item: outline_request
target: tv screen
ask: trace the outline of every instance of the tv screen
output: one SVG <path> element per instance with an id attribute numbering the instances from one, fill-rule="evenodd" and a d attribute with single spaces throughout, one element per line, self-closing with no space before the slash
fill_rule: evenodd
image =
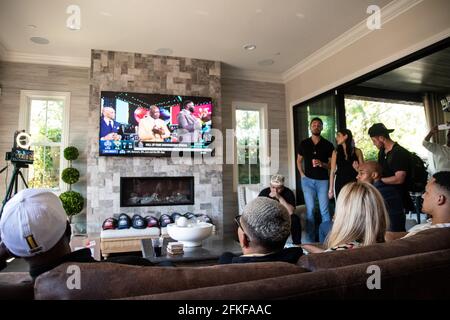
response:
<path id="1" fill-rule="evenodd" d="M 174 152 L 198 152 L 204 154 L 211 154 L 213 150 L 209 147 L 213 139 L 211 134 L 212 118 L 212 99 L 207 97 L 201 97 L 155 94 L 143 94 L 137 93 L 101 91 L 101 105 L 99 143 L 99 152 L 101 156 L 169 156 Z"/>

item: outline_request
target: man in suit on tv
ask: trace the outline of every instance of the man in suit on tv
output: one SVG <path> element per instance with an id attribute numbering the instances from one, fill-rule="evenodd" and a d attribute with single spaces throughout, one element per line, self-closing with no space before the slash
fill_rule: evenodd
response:
<path id="1" fill-rule="evenodd" d="M 100 123 L 100 134 L 101 140 L 121 140 L 121 135 L 118 134 L 119 129 L 120 127 L 120 123 L 116 122 L 115 119 L 115 112 L 114 108 L 110 107 L 103 107 L 102 111 L 102 115 Z"/>
<path id="2" fill-rule="evenodd" d="M 188 143 L 194 142 L 198 142 L 200 137 L 202 125 L 200 119 L 194 116 L 194 104 L 191 100 L 187 100 L 182 103 L 182 109 L 177 116 L 177 120 L 179 125 L 178 131 L 178 135 L 181 137 L 180 141 Z"/>

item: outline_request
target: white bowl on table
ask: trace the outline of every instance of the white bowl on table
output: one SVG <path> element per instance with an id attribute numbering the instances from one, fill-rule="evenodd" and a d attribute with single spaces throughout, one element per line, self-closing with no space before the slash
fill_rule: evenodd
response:
<path id="1" fill-rule="evenodd" d="M 197 247 L 202 245 L 202 240 L 206 239 L 212 234 L 213 226 L 212 224 L 204 222 L 198 222 L 200 223 L 189 224 L 186 226 L 180 226 L 174 223 L 167 225 L 167 231 L 170 237 L 173 239 L 183 243 L 185 247 Z"/>

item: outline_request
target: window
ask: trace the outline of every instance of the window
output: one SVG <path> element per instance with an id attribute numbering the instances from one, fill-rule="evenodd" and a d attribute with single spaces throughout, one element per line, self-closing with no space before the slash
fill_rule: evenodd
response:
<path id="1" fill-rule="evenodd" d="M 62 154 L 64 149 L 68 144 L 68 131 L 69 115 L 70 93 L 29 91 L 23 90 L 21 93 L 21 106 L 19 124 L 19 130 L 25 129 L 31 136 L 32 145 L 31 147 L 34 152 L 34 164 L 30 165 L 26 173 L 28 183 L 30 188 L 46 188 L 58 191 L 64 189 L 60 179 L 60 175 L 63 168 L 67 166 Z"/>
<path id="2" fill-rule="evenodd" d="M 422 145 L 422 142 L 427 133 L 427 128 L 424 108 L 422 104 L 407 104 L 394 101 L 384 102 L 370 100 L 370 98 L 345 98 L 345 105 L 347 126 L 352 132 L 354 137 L 355 145 L 362 150 L 365 160 L 377 160 L 378 151 L 372 142 L 368 134 L 368 130 L 372 124 L 380 122 L 390 129 L 396 129 L 390 135 L 392 139 L 410 151 L 416 153 L 422 158 L 427 160 L 428 153 Z"/>
<path id="3" fill-rule="evenodd" d="M 237 102 L 233 104 L 233 122 L 235 130 L 235 154 L 234 175 L 235 189 L 238 184 L 267 184 L 265 171 L 261 164 L 263 157 L 267 157 L 268 152 L 267 133 L 267 126 L 266 119 L 267 105 L 263 104 L 245 103 Z"/>

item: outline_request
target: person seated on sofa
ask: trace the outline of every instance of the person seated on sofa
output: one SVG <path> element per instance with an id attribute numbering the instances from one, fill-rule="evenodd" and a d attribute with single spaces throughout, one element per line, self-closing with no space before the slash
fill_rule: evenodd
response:
<path id="1" fill-rule="evenodd" d="M 292 243 L 295 245 L 301 244 L 301 225 L 300 218 L 294 213 L 296 204 L 295 201 L 295 196 L 292 190 L 284 186 L 285 180 L 283 175 L 277 174 L 271 177 L 270 186 L 264 189 L 259 193 L 258 197 L 267 197 L 277 201 L 285 207 L 290 215 L 291 223 L 291 231 Z"/>
<path id="2" fill-rule="evenodd" d="M 240 244 L 242 248 L 243 255 L 237 256 L 229 252 L 223 253 L 219 260 L 219 264 L 262 262 L 281 261 L 295 264 L 303 253 L 302 249 L 299 247 L 284 248 L 287 238 L 289 237 L 291 224 L 290 216 L 286 208 L 277 201 L 264 197 L 258 197 L 246 205 L 241 215 L 236 217 L 235 220 L 238 226 L 238 236 Z"/>
<path id="3" fill-rule="evenodd" d="M 59 198 L 53 193 L 43 189 L 25 189 L 18 193 L 6 203 L 0 222 L 0 236 L 2 243 L 0 262 L 12 257 L 24 258 L 28 264 L 30 276 L 34 278 L 66 262 L 97 262 L 92 258 L 90 249 L 86 248 L 72 252 L 70 246 L 71 228 L 66 214 Z M 117 257 L 106 260 L 110 262 L 146 266 L 153 266 L 151 262 L 140 257 Z"/>
<path id="4" fill-rule="evenodd" d="M 358 168 L 358 173 L 357 180 L 361 182 L 365 182 L 373 185 L 381 194 L 384 200 L 389 216 L 389 227 L 388 231 L 393 232 L 405 232 L 405 227 L 406 217 L 403 211 L 402 199 L 397 189 L 391 185 L 387 185 L 381 181 L 382 173 L 382 169 L 378 162 L 374 161 L 367 161 L 360 164 Z M 319 232 L 321 243 L 325 239 L 332 226 L 332 222 L 325 222 L 320 225 Z"/>
<path id="5" fill-rule="evenodd" d="M 389 219 L 386 207 L 383 199 L 380 193 L 375 187 L 370 184 L 362 182 L 355 182 L 345 185 L 341 191 L 336 203 L 334 222 L 331 230 L 324 243 L 324 249 L 311 245 L 305 245 L 301 246 L 309 253 L 317 253 L 327 251 L 331 251 L 351 249 L 370 245 L 384 241 L 385 232 L 389 223 Z"/>
<path id="6" fill-rule="evenodd" d="M 422 212 L 427 214 L 432 217 L 425 223 L 416 225 L 407 232 L 388 232 L 386 235 L 386 240 L 389 241 L 401 238 L 406 238 L 428 229 L 450 227 L 450 171 L 442 171 L 434 174 L 427 184 L 423 196 Z"/>

